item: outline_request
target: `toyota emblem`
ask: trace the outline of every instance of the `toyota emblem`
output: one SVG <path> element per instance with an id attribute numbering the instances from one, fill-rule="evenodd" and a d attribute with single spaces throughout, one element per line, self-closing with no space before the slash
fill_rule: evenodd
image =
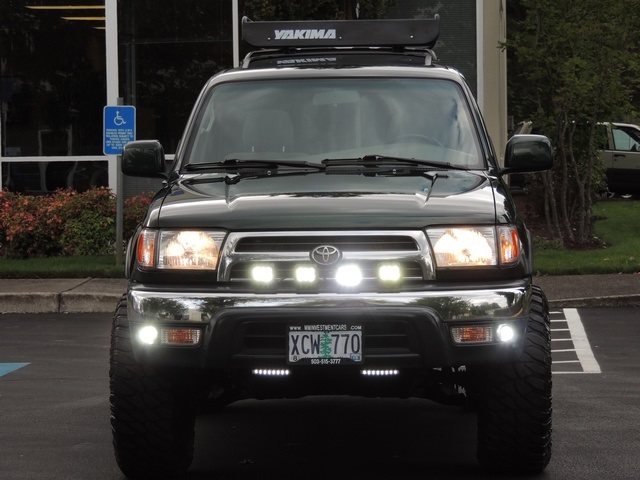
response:
<path id="1" fill-rule="evenodd" d="M 329 265 L 333 264 L 338 261 L 341 257 L 341 253 L 336 247 L 329 245 L 322 245 L 313 249 L 310 256 L 313 261 L 319 265 Z"/>

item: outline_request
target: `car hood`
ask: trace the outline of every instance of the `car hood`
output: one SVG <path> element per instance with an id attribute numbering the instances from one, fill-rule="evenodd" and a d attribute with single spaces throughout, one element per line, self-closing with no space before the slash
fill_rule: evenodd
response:
<path id="1" fill-rule="evenodd" d="M 163 228 L 220 228 L 232 230 L 371 229 L 422 228 L 429 225 L 466 224 L 493 224 L 496 220 L 496 205 L 492 181 L 483 172 L 452 171 L 405 175 L 389 175 L 353 173 L 337 174 L 324 172 L 288 175 L 284 174 L 244 178 L 236 182 L 225 182 L 225 177 L 219 174 L 209 174 L 186 177 L 168 187 L 164 197 L 158 197 L 152 206 L 147 222 L 147 226 Z"/>

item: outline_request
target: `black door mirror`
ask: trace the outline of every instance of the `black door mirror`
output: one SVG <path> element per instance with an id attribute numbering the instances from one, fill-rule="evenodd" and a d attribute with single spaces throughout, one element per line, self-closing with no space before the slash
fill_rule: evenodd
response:
<path id="1" fill-rule="evenodd" d="M 148 177 L 161 177 L 165 178 L 165 155 L 162 145 L 156 140 L 143 140 L 128 143 L 123 149 L 122 160 L 122 172 L 126 175 Z"/>
<path id="2" fill-rule="evenodd" d="M 521 135 L 514 135 L 507 143 L 505 154 L 505 165 L 500 174 L 532 172 L 550 170 L 553 166 L 553 149 L 550 141 L 546 136 L 540 135 L 525 134 Z"/>

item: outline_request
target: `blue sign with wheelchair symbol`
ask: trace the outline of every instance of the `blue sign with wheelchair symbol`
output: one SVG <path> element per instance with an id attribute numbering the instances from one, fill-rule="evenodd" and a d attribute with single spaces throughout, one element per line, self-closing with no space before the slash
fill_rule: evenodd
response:
<path id="1" fill-rule="evenodd" d="M 104 106 L 104 118 L 103 153 L 106 155 L 121 155 L 124 147 L 127 143 L 135 140 L 135 107 L 121 105 L 117 106 Z"/>

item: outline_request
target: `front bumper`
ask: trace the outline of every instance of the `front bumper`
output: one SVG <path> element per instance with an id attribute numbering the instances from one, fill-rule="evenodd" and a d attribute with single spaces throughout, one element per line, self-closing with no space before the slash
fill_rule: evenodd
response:
<path id="1" fill-rule="evenodd" d="M 426 290 L 381 293 L 304 294 L 244 293 L 227 290 L 188 291 L 170 287 L 160 288 L 133 283 L 128 294 L 128 312 L 134 353 L 138 362 L 158 365 L 203 368 L 218 372 L 250 371 L 254 369 L 274 369 L 291 368 L 287 363 L 287 329 L 289 325 L 332 324 L 363 325 L 364 363 L 357 368 L 398 368 L 406 370 L 429 370 L 441 367 L 484 364 L 514 359 L 520 354 L 527 325 L 531 292 L 529 280 L 498 284 L 466 285 L 455 284 L 434 286 Z M 165 327 L 187 327 L 201 330 L 200 341 L 195 346 L 147 345 L 137 341 L 137 332 L 146 325 Z M 450 329 L 455 326 L 484 325 L 496 327 L 506 322 L 516 330 L 514 340 L 503 343 L 498 341 L 480 344 L 454 344 Z M 330 369 L 335 367 L 301 367 L 296 368 Z"/>

